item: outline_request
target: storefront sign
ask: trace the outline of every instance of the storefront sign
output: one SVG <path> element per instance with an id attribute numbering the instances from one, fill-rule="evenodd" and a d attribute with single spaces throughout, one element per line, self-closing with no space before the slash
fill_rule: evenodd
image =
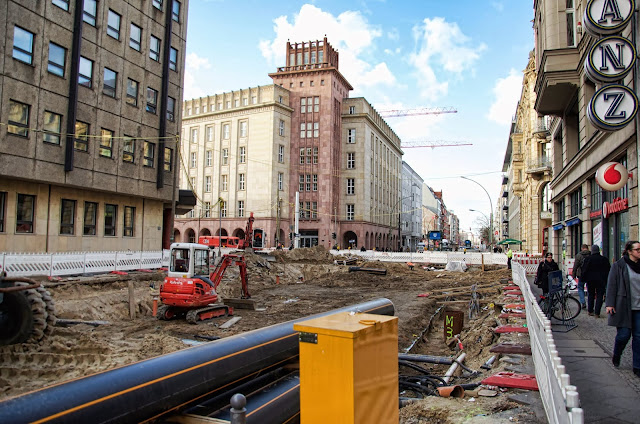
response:
<path id="1" fill-rule="evenodd" d="M 598 224 L 593 227 L 593 232 L 592 230 L 593 236 L 593 244 L 599 246 L 602 250 L 602 237 L 603 225 L 601 220 Z"/>
<path id="2" fill-rule="evenodd" d="M 609 203 L 604 201 L 602 209 L 602 216 L 607 219 L 610 214 L 620 212 L 628 209 L 628 199 L 616 198 L 613 202 Z"/>
<path id="3" fill-rule="evenodd" d="M 590 218 L 594 218 L 599 217 L 602 215 L 602 210 L 598 210 L 590 213 Z"/>
<path id="4" fill-rule="evenodd" d="M 552 227 L 554 231 L 561 230 L 564 226 L 564 224 L 562 223 L 558 224 L 557 224 Z"/>
<path id="5" fill-rule="evenodd" d="M 589 121 L 598 128 L 604 131 L 615 131 L 623 128 L 634 120 L 638 110 L 638 100 L 636 94 L 626 86 L 617 84 L 611 84 L 603 87 L 595 93 L 589 103 L 587 111 Z"/>
<path id="6" fill-rule="evenodd" d="M 615 34 L 620 32 L 629 24 L 635 9 L 635 4 L 634 0 L 589 0 L 586 5 L 583 19 L 586 30 L 595 36 Z"/>
<path id="7" fill-rule="evenodd" d="M 596 181 L 603 190 L 610 191 L 615 191 L 620 189 L 627 183 L 629 176 L 627 169 L 620 163 L 616 162 L 608 162 L 599 167 L 595 176 Z"/>
<path id="8" fill-rule="evenodd" d="M 611 36 L 598 40 L 591 49 L 585 61 L 585 72 L 595 81 L 606 83 L 619 81 L 632 70 L 636 60 L 636 50 L 633 44 L 626 38 L 619 36 Z"/>

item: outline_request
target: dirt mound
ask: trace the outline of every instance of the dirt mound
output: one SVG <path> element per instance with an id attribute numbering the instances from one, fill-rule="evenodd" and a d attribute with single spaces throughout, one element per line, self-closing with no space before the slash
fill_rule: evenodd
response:
<path id="1" fill-rule="evenodd" d="M 305 263 L 328 264 L 332 264 L 335 258 L 325 247 L 319 245 L 311 248 L 301 248 L 289 250 L 275 251 L 272 253 L 279 262 L 296 263 L 304 262 Z"/>

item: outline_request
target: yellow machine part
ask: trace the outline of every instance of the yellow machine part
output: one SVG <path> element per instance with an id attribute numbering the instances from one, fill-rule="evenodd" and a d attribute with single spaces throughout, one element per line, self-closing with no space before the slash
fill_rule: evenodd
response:
<path id="1" fill-rule="evenodd" d="M 398 393 L 398 317 L 344 312 L 305 321 L 294 324 L 294 329 L 300 333 L 300 400 L 301 424 L 340 424 L 345 423 L 372 424 L 398 423 L 399 418 Z"/>

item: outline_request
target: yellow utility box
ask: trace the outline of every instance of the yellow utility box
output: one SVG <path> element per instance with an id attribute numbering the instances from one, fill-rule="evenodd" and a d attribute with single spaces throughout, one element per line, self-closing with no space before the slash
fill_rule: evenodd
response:
<path id="1" fill-rule="evenodd" d="M 308 320 L 294 324 L 294 330 L 299 331 L 300 361 L 300 400 L 301 424 L 352 424 L 397 424 L 399 420 L 398 387 L 398 317 L 344 312 Z"/>

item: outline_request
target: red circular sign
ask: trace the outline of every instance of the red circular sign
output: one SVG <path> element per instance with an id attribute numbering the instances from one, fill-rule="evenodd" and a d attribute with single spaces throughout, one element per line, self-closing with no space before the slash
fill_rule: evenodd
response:
<path id="1" fill-rule="evenodd" d="M 617 162 L 608 162 L 598 168 L 595 178 L 598 184 L 603 190 L 610 191 L 615 191 L 624 186 L 627 182 L 629 174 L 626 168 L 621 164 Z"/>

